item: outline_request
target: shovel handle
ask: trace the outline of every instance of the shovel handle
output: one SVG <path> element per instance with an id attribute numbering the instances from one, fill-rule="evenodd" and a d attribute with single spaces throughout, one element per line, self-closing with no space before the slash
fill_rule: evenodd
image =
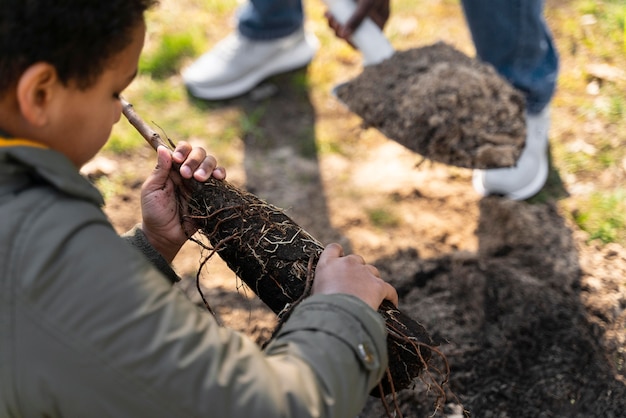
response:
<path id="1" fill-rule="evenodd" d="M 363 65 L 365 66 L 378 64 L 384 60 L 390 58 L 395 52 L 392 46 L 380 28 L 368 17 L 366 17 L 352 35 L 350 40 L 354 46 L 356 46 L 363 55 Z M 356 9 L 357 3 L 353 0 L 323 0 L 333 17 L 341 24 L 345 24 L 352 15 Z"/>

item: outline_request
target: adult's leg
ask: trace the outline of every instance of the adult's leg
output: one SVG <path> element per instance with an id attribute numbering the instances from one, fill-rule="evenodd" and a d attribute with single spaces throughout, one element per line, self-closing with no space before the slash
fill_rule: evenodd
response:
<path id="1" fill-rule="evenodd" d="M 301 0 L 252 0 L 239 10 L 238 16 L 239 21 L 237 30 L 218 43 L 215 47 L 203 55 L 181 74 L 190 93 L 197 97 L 209 100 L 219 100 L 231 98 L 246 93 L 268 77 L 306 66 L 313 58 L 319 46 L 317 39 L 314 34 L 305 32 L 303 25 L 303 8 Z"/>
<path id="2" fill-rule="evenodd" d="M 474 42 L 478 57 L 494 66 L 498 72 L 516 87 L 525 93 L 527 100 L 527 111 L 532 114 L 537 114 L 550 102 L 556 87 L 559 60 L 550 31 L 543 16 L 544 0 L 463 0 L 462 3 L 466 19 Z"/>
<path id="3" fill-rule="evenodd" d="M 548 134 L 550 122 L 549 105 L 555 91 L 559 62 L 550 31 L 543 16 L 544 0 L 462 0 L 465 15 L 479 58 L 495 67 L 497 71 L 513 85 L 524 93 L 526 98 L 526 122 L 527 132 L 525 146 L 519 159 L 514 167 L 488 170 L 475 170 L 473 174 L 473 186 L 482 195 L 498 194 L 517 200 L 522 200 L 530 197 L 539 192 L 547 180 L 549 168 L 548 153 Z"/>
<path id="4" fill-rule="evenodd" d="M 238 28 L 239 32 L 246 37 L 255 40 L 265 40 L 281 38 L 291 34 L 302 27 L 304 17 L 303 8 L 301 0 L 252 0 L 239 10 L 238 20 L 239 18 Z"/>

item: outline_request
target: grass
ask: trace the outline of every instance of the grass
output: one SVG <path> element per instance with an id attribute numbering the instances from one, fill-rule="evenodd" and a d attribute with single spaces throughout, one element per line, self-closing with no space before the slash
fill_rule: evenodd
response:
<path id="1" fill-rule="evenodd" d="M 581 228 L 589 233 L 589 240 L 599 240 L 605 243 L 612 242 L 624 242 L 626 238 L 626 190 L 622 188 L 611 191 L 595 192 L 591 193 L 587 199 L 581 203 L 582 206 L 573 211 L 576 222 Z"/>
<path id="2" fill-rule="evenodd" d="M 367 214 L 370 221 L 374 226 L 380 229 L 385 229 L 398 227 L 401 223 L 400 218 L 387 207 L 377 207 L 366 210 Z"/>
<path id="3" fill-rule="evenodd" d="M 626 5 L 622 0 L 579 0 L 571 3 L 570 7 L 555 6 L 551 9 L 548 1 L 548 21 L 554 33 L 561 58 L 561 70 L 558 89 L 553 105 L 553 114 L 560 114 L 563 119 L 554 116 L 551 142 L 554 163 L 562 178 L 572 185 L 569 198 L 561 200 L 560 206 L 577 226 L 588 233 L 589 239 L 597 239 L 604 243 L 617 242 L 626 246 L 626 216 L 624 204 L 623 181 L 626 168 L 626 85 L 626 31 L 625 27 Z M 602 74 L 596 68 L 601 65 L 610 72 Z"/>
<path id="4" fill-rule="evenodd" d="M 582 0 L 577 2 L 577 9 L 583 15 L 592 16 L 597 20 L 600 31 L 596 34 L 607 36 L 610 43 L 619 45 L 626 46 L 626 30 L 624 24 L 626 17 L 626 8 L 622 0 Z M 600 51 L 608 51 L 610 56 L 612 52 L 612 47 L 606 50 L 600 49 Z M 617 28 L 622 30 L 615 30 Z"/>
<path id="5" fill-rule="evenodd" d="M 177 73 L 180 64 L 185 57 L 192 57 L 196 55 L 199 35 L 195 36 L 191 33 L 164 33 L 157 48 L 154 50 L 142 55 L 139 65 L 139 73 L 148 75 L 155 79 L 160 80 L 164 79 Z"/>
<path id="6" fill-rule="evenodd" d="M 266 105 L 261 105 L 256 108 L 251 112 L 246 114 L 242 114 L 239 119 L 240 127 L 240 131 L 242 135 L 254 135 L 258 137 L 262 142 L 263 138 L 263 132 L 259 127 L 259 123 L 261 119 L 266 111 Z"/>
<path id="7" fill-rule="evenodd" d="M 556 200 L 564 215 L 595 239 L 626 245 L 625 195 L 623 182 L 626 177 L 626 77 L 599 77 L 590 70 L 590 64 L 607 66 L 617 74 L 626 74 L 626 5 L 623 0 L 547 0 L 546 18 L 554 34 L 561 61 L 558 90 L 552 105 L 553 113 L 551 140 L 555 178 L 567 184 L 570 189 L 567 198 L 561 193 L 544 192 L 539 201 Z M 174 140 L 185 139 L 199 141 L 227 167 L 242 165 L 243 138 L 247 135 L 261 135 L 260 120 L 271 110 L 271 100 L 259 103 L 252 111 L 230 102 L 215 104 L 191 99 L 187 94 L 180 78 L 181 69 L 231 31 L 236 2 L 224 0 L 162 0 L 160 6 L 149 13 L 146 45 L 140 63 L 140 74 L 125 94 L 144 118 L 160 126 Z M 316 34 L 321 44 L 321 49 L 307 70 L 294 77 L 292 82 L 307 95 L 316 113 L 315 124 L 301 134 L 315 137 L 301 153 L 306 156 L 337 154 L 350 157 L 367 143 L 369 133 L 359 133 L 359 118 L 337 118 L 329 105 L 329 92 L 334 85 L 353 76 L 360 70 L 358 53 L 345 44 L 336 40 L 323 18 L 324 6 L 322 2 L 305 2 L 308 28 Z M 391 18 L 384 31 L 396 49 L 403 49 L 425 45 L 444 39 L 472 56 L 474 52 L 458 0 L 394 0 Z M 145 145 L 129 125 L 121 122 L 115 128 L 105 152 L 122 154 Z M 371 209 L 368 215 L 372 223 L 383 227 L 394 226 L 393 214 Z"/>

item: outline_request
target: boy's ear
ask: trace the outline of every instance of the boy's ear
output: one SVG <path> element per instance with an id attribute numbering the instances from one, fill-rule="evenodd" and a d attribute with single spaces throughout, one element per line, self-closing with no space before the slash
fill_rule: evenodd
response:
<path id="1" fill-rule="evenodd" d="M 44 62 L 39 62 L 32 65 L 26 69 L 18 81 L 17 88 L 17 99 L 20 110 L 24 118 L 30 123 L 36 126 L 44 126 L 48 121 L 48 112 L 55 88 L 59 80 L 55 67 L 48 63 Z"/>

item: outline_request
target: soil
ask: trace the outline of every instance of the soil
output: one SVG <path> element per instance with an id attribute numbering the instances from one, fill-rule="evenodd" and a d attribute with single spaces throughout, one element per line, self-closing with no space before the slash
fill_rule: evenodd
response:
<path id="1" fill-rule="evenodd" d="M 227 167 L 230 181 L 279 207 L 320 242 L 340 242 L 347 251 L 364 255 L 399 291 L 401 309 L 424 326 L 438 340 L 451 368 L 444 407 L 435 409 L 436 391 L 421 381 L 397 394 L 397 404 L 404 417 L 461 417 L 464 413 L 474 417 L 624 417 L 626 409 L 626 250 L 617 244 L 598 246 L 567 220 L 557 202 L 568 195 L 554 167 L 542 201 L 516 202 L 497 197 L 479 198 L 471 187 L 471 171 L 432 162 L 417 165 L 422 157 L 380 134 L 345 126 L 347 153 L 307 153 L 302 150 L 315 149 L 315 118 L 350 118 L 350 111 L 330 99 L 316 115 L 309 95 L 292 81 L 304 75 L 301 71 L 270 79 L 276 93 L 267 100 L 272 110 L 261 114 L 257 128 L 242 138 L 244 159 L 241 166 Z M 213 258 L 199 273 L 199 281 L 210 306 L 227 326 L 243 331 L 262 344 L 269 337 L 276 322 L 275 316 L 219 259 Z M 117 174 L 125 186 L 122 192 L 108 198 L 106 209 L 118 231 L 126 230 L 139 220 L 139 186 L 155 161 L 153 151 L 147 149 L 126 157 L 119 157 Z M 184 279 L 180 286 L 196 304 L 202 305 L 195 283 L 203 251 L 194 243 L 187 244 L 174 264 Z M 251 114 L 260 106 L 252 94 L 221 104 L 236 106 Z M 359 417 L 365 418 L 386 416 L 381 400 L 372 397 Z M 382 221 L 373 215 L 382 213 L 390 215 Z M 144 115 L 153 120 L 159 115 Z"/>
<path id="2" fill-rule="evenodd" d="M 466 55 L 443 41 L 432 45 L 395 52 L 390 58 L 376 65 L 365 67 L 361 74 L 337 87 L 336 94 L 351 110 L 362 118 L 365 124 L 378 129 L 388 137 L 431 160 L 467 168 L 487 169 L 513 166 L 521 153 L 525 142 L 524 96 L 498 75 L 492 67 Z"/>

